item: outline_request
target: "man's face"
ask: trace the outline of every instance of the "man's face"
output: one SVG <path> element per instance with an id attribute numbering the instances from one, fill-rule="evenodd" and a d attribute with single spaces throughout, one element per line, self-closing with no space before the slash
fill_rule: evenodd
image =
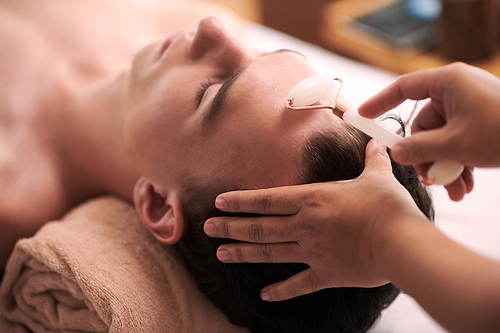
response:
<path id="1" fill-rule="evenodd" d="M 186 177 L 234 182 L 240 188 L 270 187 L 297 183 L 300 179 L 301 169 L 300 158 L 307 138 L 315 132 L 334 129 L 339 126 L 343 126 L 342 121 L 327 110 L 313 111 L 293 111 L 286 109 L 285 103 L 292 88 L 304 78 L 316 74 L 301 55 L 288 51 L 256 56 L 248 51 L 226 32 L 215 18 L 209 17 L 202 20 L 196 33 L 180 33 L 172 35 L 165 41 L 150 45 L 141 51 L 135 58 L 129 84 L 129 90 L 126 102 L 125 139 L 142 175 L 165 187 L 177 186 Z M 322 102 L 332 104 L 334 99 L 333 92 Z"/>

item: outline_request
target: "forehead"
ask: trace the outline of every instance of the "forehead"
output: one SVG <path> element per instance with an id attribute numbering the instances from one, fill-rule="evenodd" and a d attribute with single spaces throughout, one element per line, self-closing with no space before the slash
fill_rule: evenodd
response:
<path id="1" fill-rule="evenodd" d="M 266 117 L 277 118 L 289 127 L 293 127 L 291 122 L 298 122 L 303 125 L 313 122 L 320 122 L 323 126 L 316 126 L 315 129 L 337 126 L 339 122 L 343 123 L 339 118 L 335 116 L 327 108 L 314 111 L 293 111 L 285 107 L 290 92 L 299 82 L 308 77 L 317 74 L 304 56 L 295 52 L 288 51 L 275 53 L 255 58 L 240 75 L 238 81 L 232 86 L 227 98 L 227 105 L 229 109 L 246 110 L 248 115 L 262 116 Z M 323 102 L 327 104 L 333 104 L 335 99 L 335 91 L 332 91 Z M 298 125 L 297 129 L 305 126 Z"/>
<path id="2" fill-rule="evenodd" d="M 243 141 L 244 150 L 239 149 L 233 152 L 240 155 L 243 150 L 245 155 L 251 156 L 252 152 L 257 153 L 250 159 L 256 162 L 260 160 L 264 169 L 259 174 L 272 173 L 272 170 L 279 171 L 279 175 L 274 175 L 270 178 L 274 186 L 283 185 L 289 185 L 297 182 L 301 167 L 301 157 L 307 140 L 316 133 L 335 130 L 341 120 L 326 109 L 311 111 L 293 111 L 286 108 L 287 97 L 295 85 L 307 77 L 316 74 L 303 56 L 290 52 L 282 52 L 257 58 L 248 65 L 228 92 L 227 101 L 224 107 L 222 121 L 223 125 L 220 132 L 227 138 L 231 138 L 231 145 Z M 239 156 L 232 156 L 231 161 L 239 160 Z M 285 172 L 282 166 L 287 166 Z"/>
<path id="3" fill-rule="evenodd" d="M 286 99 L 289 93 L 294 86 L 303 79 L 309 76 L 316 74 L 304 56 L 298 53 L 291 51 L 277 51 L 279 52 L 263 55 L 256 58 L 250 63 L 241 75 L 240 81 L 245 82 L 246 86 L 240 88 L 247 89 L 251 89 L 263 96 L 269 95 Z"/>
<path id="4" fill-rule="evenodd" d="M 276 116 L 284 112 L 290 112 L 286 107 L 286 103 L 288 95 L 295 85 L 305 78 L 315 74 L 314 71 L 307 61 L 304 56 L 292 51 L 281 51 L 254 58 L 241 72 L 237 80 L 229 90 L 227 96 L 228 106 L 231 110 L 236 108 L 248 110 L 255 109 L 261 110 L 264 109 Z"/>

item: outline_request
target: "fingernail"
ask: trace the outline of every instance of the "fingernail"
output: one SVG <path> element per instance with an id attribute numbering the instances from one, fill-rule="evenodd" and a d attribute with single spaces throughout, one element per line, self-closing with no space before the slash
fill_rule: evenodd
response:
<path id="1" fill-rule="evenodd" d="M 219 260 L 223 262 L 225 261 L 229 261 L 230 258 L 229 253 L 227 250 L 218 250 L 217 252 L 217 256 Z"/>
<path id="2" fill-rule="evenodd" d="M 261 296 L 262 300 L 267 301 L 269 301 L 271 298 L 269 294 L 265 292 L 264 292 L 260 294 L 262 295 Z"/>
<path id="3" fill-rule="evenodd" d="M 217 197 L 215 201 L 215 207 L 221 210 L 225 210 L 227 207 L 225 198 Z"/>
<path id="4" fill-rule="evenodd" d="M 392 157 L 397 160 L 402 161 L 407 161 L 408 159 L 408 153 L 405 147 L 404 147 L 400 145 L 396 145 L 392 150 L 391 153 Z"/>
<path id="5" fill-rule="evenodd" d="M 216 228 L 214 224 L 209 222 L 207 223 L 205 223 L 204 229 L 205 233 L 209 236 L 216 236 Z"/>

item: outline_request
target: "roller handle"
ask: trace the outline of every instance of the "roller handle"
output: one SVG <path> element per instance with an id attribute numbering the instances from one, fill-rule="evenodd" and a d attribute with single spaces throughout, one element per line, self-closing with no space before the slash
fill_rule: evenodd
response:
<path id="1" fill-rule="evenodd" d="M 360 116 L 355 108 L 349 107 L 344 111 L 343 118 L 345 121 L 359 130 L 382 143 L 391 149 L 402 137 L 386 129 L 372 119 L 367 118 Z M 428 172 L 427 178 L 435 184 L 446 186 L 456 180 L 462 173 L 464 169 L 463 165 L 455 161 L 447 160 L 441 160 L 433 163 Z"/>

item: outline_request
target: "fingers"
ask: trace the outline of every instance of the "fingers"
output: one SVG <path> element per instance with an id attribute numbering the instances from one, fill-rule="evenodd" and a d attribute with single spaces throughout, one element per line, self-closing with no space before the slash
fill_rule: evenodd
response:
<path id="1" fill-rule="evenodd" d="M 394 82 L 374 96 L 369 99 L 359 106 L 358 111 L 360 115 L 370 118 L 375 118 L 396 107 L 407 99 L 419 100 L 431 97 L 432 87 L 434 87 L 435 79 L 440 70 L 422 70 L 401 76 Z"/>
<path id="2" fill-rule="evenodd" d="M 461 176 L 455 181 L 449 185 L 445 187 L 451 200 L 458 201 L 462 200 L 465 195 L 466 194 L 471 192 L 473 188 L 474 184 L 474 179 L 472 171 L 470 168 L 466 167 L 463 172 Z"/>
<path id="3" fill-rule="evenodd" d="M 414 133 L 425 130 L 437 129 L 445 125 L 446 121 L 444 111 L 439 103 L 435 103 L 434 101 L 429 101 L 420 111 L 416 116 L 411 125 L 412 133 Z"/>
<path id="4" fill-rule="evenodd" d="M 399 79 L 363 103 L 358 107 L 358 113 L 362 116 L 369 118 L 374 118 L 379 116 L 399 105 L 407 99 L 403 94 L 400 87 L 400 83 Z"/>
<path id="5" fill-rule="evenodd" d="M 360 284 L 357 282 L 353 283 L 349 278 L 337 276 L 318 274 L 313 268 L 309 268 L 301 272 L 300 272 L 286 280 L 269 285 L 263 288 L 261 292 L 261 298 L 266 301 L 281 301 L 308 294 L 327 288 L 343 287 L 356 285 L 360 287 L 364 286 L 369 288 L 374 287 L 381 286 L 390 282 L 384 278 Z"/>
<path id="6" fill-rule="evenodd" d="M 459 201 L 462 200 L 466 193 L 466 186 L 465 182 L 462 177 L 459 177 L 459 178 L 450 184 L 446 186 L 445 187 L 451 200 L 455 201 Z"/>
<path id="7" fill-rule="evenodd" d="M 304 250 L 296 243 L 263 244 L 243 243 L 231 243 L 222 245 L 217 249 L 217 257 L 221 262 L 228 263 L 277 263 L 304 262 Z"/>
<path id="8" fill-rule="evenodd" d="M 455 160 L 454 147 L 450 147 L 450 144 L 448 140 L 450 136 L 445 129 L 436 129 L 415 133 L 411 136 L 396 143 L 391 152 L 391 155 L 395 161 L 404 164 L 412 164 L 414 165 L 434 162 L 438 160 L 445 159 Z"/>
<path id="9" fill-rule="evenodd" d="M 318 277 L 313 270 L 309 268 L 299 273 L 284 281 L 272 284 L 262 289 L 261 294 L 261 298 L 266 301 L 281 301 L 312 293 L 326 287 L 320 286 Z"/>
<path id="10" fill-rule="evenodd" d="M 273 188 L 269 189 L 246 191 L 238 191 L 223 193 L 217 197 L 215 204 L 218 209 L 229 212 L 238 212 L 253 213 L 265 215 L 289 215 L 296 214 L 299 209 L 302 196 L 307 185 L 302 185 L 299 190 L 294 186 Z"/>
<path id="11" fill-rule="evenodd" d="M 208 219 L 205 223 L 204 228 L 205 233 L 211 237 L 226 238 L 250 242 L 266 243 L 287 242 L 291 242 L 298 241 L 302 232 L 300 227 L 296 227 L 296 224 L 288 218 L 276 216 L 277 217 L 258 217 L 254 218 L 240 217 L 217 217 Z"/>
<path id="12" fill-rule="evenodd" d="M 466 185 L 466 193 L 470 193 L 473 190 L 474 186 L 474 182 L 473 169 L 470 168 L 466 166 L 462 175 L 462 179 L 463 178 Z"/>

